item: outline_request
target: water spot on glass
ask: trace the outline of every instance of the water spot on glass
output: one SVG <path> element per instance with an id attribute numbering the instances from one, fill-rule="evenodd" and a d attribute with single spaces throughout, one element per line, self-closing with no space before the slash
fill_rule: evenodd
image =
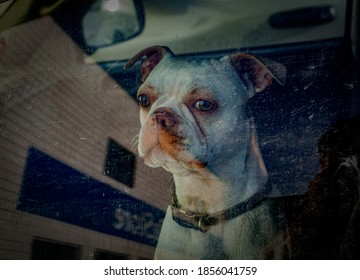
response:
<path id="1" fill-rule="evenodd" d="M 354 84 L 350 83 L 346 83 L 348 82 L 344 83 L 344 85 L 345 89 L 350 90 L 354 89 L 355 85 L 354 87 Z"/>

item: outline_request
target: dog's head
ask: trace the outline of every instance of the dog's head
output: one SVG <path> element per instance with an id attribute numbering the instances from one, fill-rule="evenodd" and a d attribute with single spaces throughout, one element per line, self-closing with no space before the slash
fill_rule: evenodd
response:
<path id="1" fill-rule="evenodd" d="M 141 70 L 143 83 L 138 90 L 137 97 L 140 107 L 140 114 L 141 128 L 138 148 L 140 156 L 144 158 L 146 164 L 153 167 L 161 166 L 175 174 L 186 174 L 190 172 L 199 172 L 206 167 L 213 168 L 220 162 L 229 161 L 234 157 L 246 157 L 247 148 L 250 137 L 250 130 L 246 107 L 247 101 L 257 92 L 263 91 L 267 87 L 275 80 L 282 84 L 285 76 L 285 69 L 282 65 L 267 61 L 261 61 L 247 54 L 239 53 L 218 60 L 212 59 L 195 59 L 179 58 L 174 55 L 169 48 L 156 46 L 148 48 L 140 52 L 131 59 L 125 67 L 130 68 L 136 61 L 142 59 Z"/>

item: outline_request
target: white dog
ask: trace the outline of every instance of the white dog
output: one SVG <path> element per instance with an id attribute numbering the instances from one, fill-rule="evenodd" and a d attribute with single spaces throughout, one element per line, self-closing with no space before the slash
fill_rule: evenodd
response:
<path id="1" fill-rule="evenodd" d="M 130 68 L 138 60 L 143 59 L 141 67 L 143 83 L 139 89 L 137 96 L 140 107 L 141 128 L 138 149 L 146 164 L 152 167 L 162 167 L 173 174 L 175 188 L 172 203 L 168 208 L 161 231 L 155 255 L 156 259 L 248 259 L 281 258 L 281 246 L 274 245 L 278 233 L 274 224 L 267 199 L 271 187 L 258 145 L 253 121 L 246 111 L 247 101 L 256 93 L 262 91 L 275 80 L 280 84 L 284 83 L 286 72 L 285 67 L 278 63 L 257 59 L 249 54 L 239 53 L 217 60 L 213 59 L 181 58 L 175 57 L 169 48 L 156 46 L 141 51 L 130 60 L 125 67 Z"/>

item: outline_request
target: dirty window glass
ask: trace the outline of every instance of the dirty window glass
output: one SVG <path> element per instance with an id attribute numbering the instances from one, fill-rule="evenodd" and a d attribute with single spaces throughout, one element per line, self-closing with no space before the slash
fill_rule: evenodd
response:
<path id="1" fill-rule="evenodd" d="M 289 1 L 188 0 L 184 1 L 146 0 L 28 1 L 0 1 L 0 259 L 36 259 L 40 258 L 113 259 L 356 259 L 360 258 L 359 223 L 359 70 L 351 51 L 349 3 L 345 0 Z M 57 246 L 60 253 L 51 252 Z"/>

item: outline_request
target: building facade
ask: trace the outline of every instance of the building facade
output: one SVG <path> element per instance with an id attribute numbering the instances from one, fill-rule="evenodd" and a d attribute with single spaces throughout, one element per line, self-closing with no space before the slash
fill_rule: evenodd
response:
<path id="1" fill-rule="evenodd" d="M 0 162 L 0 259 L 152 259 L 164 211 L 170 200 L 171 177 L 164 170 L 147 168 L 137 156 L 136 141 L 140 126 L 136 101 L 98 65 L 83 63 L 86 56 L 56 23 L 48 16 L 29 22 L 3 32 L 5 48 L 0 58 Z"/>

